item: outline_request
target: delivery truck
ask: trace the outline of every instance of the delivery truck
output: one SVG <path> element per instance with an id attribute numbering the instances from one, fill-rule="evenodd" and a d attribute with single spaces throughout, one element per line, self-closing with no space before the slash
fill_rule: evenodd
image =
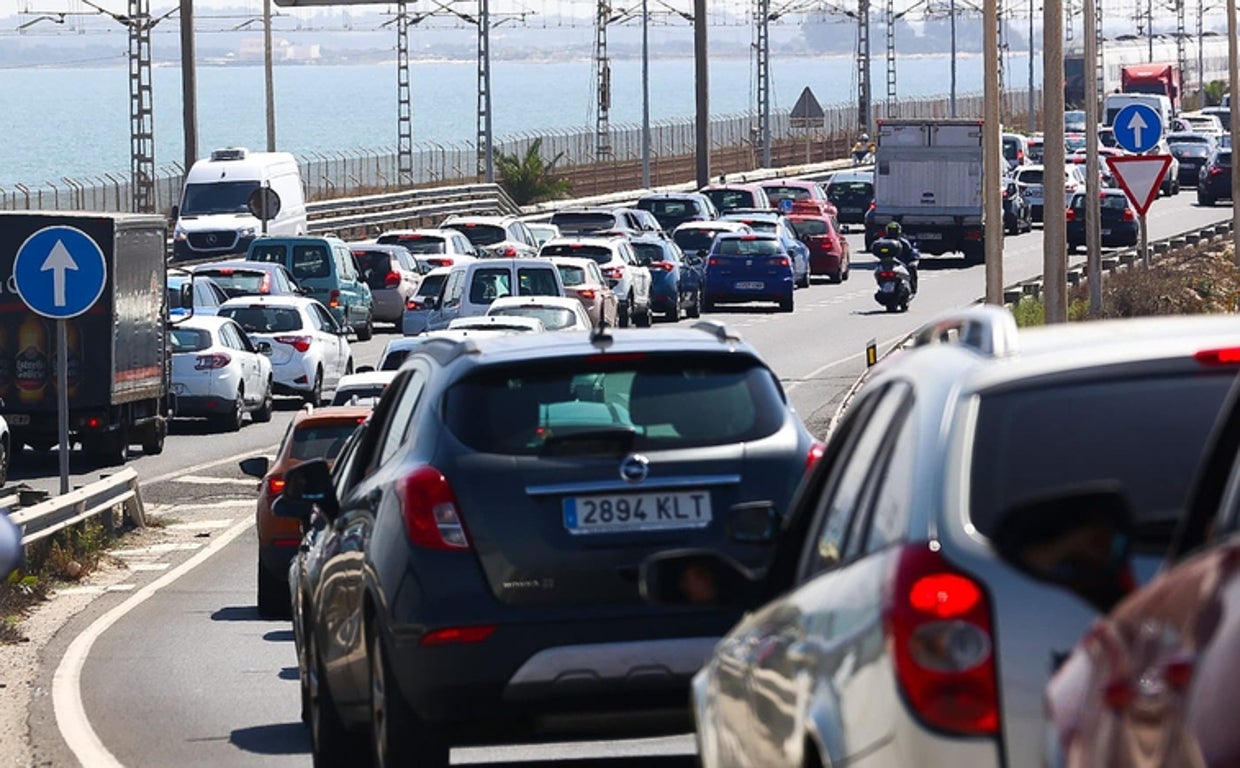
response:
<path id="1" fill-rule="evenodd" d="M 874 206 L 866 219 L 866 247 L 882 235 L 890 221 L 899 221 L 906 236 L 915 241 L 922 255 L 960 253 L 968 263 L 982 263 L 984 256 L 982 173 L 983 168 L 982 123 L 976 119 L 887 119 L 878 122 L 874 172 Z"/>
<path id="2" fill-rule="evenodd" d="M 161 453 L 172 408 L 170 397 L 170 360 L 166 344 L 168 316 L 166 268 L 167 221 L 161 216 L 107 213 L 0 211 L 0 268 L 3 278 L 0 307 L 0 410 L 10 427 L 14 452 L 24 444 L 35 450 L 48 450 L 59 442 L 59 357 L 57 353 L 57 323 L 65 323 L 66 342 L 65 369 L 70 441 L 105 465 L 124 463 L 131 445 L 140 444 L 145 454 Z M 103 289 L 84 312 L 68 319 L 53 319 L 31 310 L 23 299 L 31 290 L 20 285 L 30 273 L 23 267 L 21 281 L 14 266 L 19 249 L 57 243 L 36 235 L 50 228 L 78 230 L 96 244 L 104 259 Z M 61 280 L 79 279 L 75 271 L 64 271 Z M 70 248 L 87 241 L 68 237 Z M 23 254 L 22 259 L 41 258 L 41 254 Z"/>
<path id="3" fill-rule="evenodd" d="M 1181 109 L 1181 74 L 1178 66 L 1171 63 L 1140 63 L 1121 67 L 1121 92 L 1132 94 L 1149 94 L 1167 97 L 1172 115 L 1178 114 Z"/>

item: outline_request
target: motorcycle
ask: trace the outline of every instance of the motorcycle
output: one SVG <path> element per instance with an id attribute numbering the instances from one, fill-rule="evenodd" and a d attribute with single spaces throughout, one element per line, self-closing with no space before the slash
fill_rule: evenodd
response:
<path id="1" fill-rule="evenodd" d="M 892 252 L 885 252 L 886 249 L 880 249 L 878 266 L 874 273 L 878 289 L 875 294 L 875 300 L 889 312 L 907 311 L 908 306 L 916 295 L 912 289 L 911 274 L 903 262 Z M 916 259 L 912 262 L 916 264 Z"/>

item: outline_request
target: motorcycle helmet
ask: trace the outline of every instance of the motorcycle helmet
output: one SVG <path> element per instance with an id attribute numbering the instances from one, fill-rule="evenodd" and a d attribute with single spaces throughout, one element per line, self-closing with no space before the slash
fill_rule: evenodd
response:
<path id="1" fill-rule="evenodd" d="M 868 142 L 870 138 L 867 133 L 862 133 L 857 141 L 862 142 Z"/>
<path id="2" fill-rule="evenodd" d="M 903 233 L 901 224 L 895 220 L 886 225 L 885 231 L 888 236 L 897 237 L 901 236 Z"/>

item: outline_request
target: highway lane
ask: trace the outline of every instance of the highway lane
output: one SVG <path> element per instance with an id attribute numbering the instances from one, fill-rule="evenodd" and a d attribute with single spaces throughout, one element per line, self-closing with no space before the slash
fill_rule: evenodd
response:
<path id="1" fill-rule="evenodd" d="M 308 765 L 308 741 L 298 722 L 298 698 L 291 638 L 286 622 L 260 621 L 254 611 L 255 540 L 245 522 L 253 513 L 253 482 L 240 475 L 235 458 L 273 449 L 291 412 L 281 411 L 272 425 L 246 426 L 240 433 L 217 435 L 187 424 L 176 429 L 163 456 L 136 459 L 147 503 L 175 524 L 151 533 L 156 544 L 120 554 L 134 568 L 119 591 L 104 594 L 48 646 L 43 690 L 53 690 L 52 672 L 76 636 L 107 611 L 121 605 L 231 529 L 238 537 L 185 576 L 163 588 L 99 634 L 81 666 L 80 688 L 84 713 L 103 746 L 126 766 L 199 765 Z M 958 258 L 929 257 L 923 263 L 921 295 L 907 314 L 887 315 L 873 300 L 872 258 L 861 252 L 860 236 L 853 236 L 856 257 L 852 279 L 841 285 L 818 284 L 797 293 L 797 310 L 792 315 L 738 308 L 708 316 L 732 324 L 767 357 L 784 382 L 796 407 L 818 432 L 846 387 L 861 373 L 865 341 L 890 342 L 946 308 L 968 305 L 983 292 L 983 267 L 964 267 Z M 1156 237 L 1224 219 L 1226 209 L 1197 209 L 1189 194 L 1157 202 L 1151 213 L 1151 233 Z M 453 760 L 504 765 L 527 759 L 569 759 L 568 765 L 609 765 L 608 761 L 584 759 L 579 750 L 537 747 L 524 750 L 457 750 Z M 58 697 L 37 697 L 31 711 L 32 733 L 43 757 L 55 765 L 72 765 L 52 708 Z M 1039 231 L 1006 240 L 1005 283 L 1042 272 Z M 639 745 L 603 744 L 593 754 L 612 755 L 623 746 L 651 756 L 642 766 L 687 765 L 691 742 L 685 738 Z M 373 362 L 389 336 L 381 332 L 373 341 L 356 345 L 357 364 Z M 54 481 L 55 458 L 43 480 Z"/>

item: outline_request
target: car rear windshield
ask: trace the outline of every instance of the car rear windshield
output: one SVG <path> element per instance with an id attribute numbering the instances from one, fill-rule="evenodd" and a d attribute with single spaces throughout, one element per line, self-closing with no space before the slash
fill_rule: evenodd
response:
<path id="1" fill-rule="evenodd" d="M 830 234 L 831 230 L 826 220 L 817 218 L 791 219 L 794 230 L 799 237 L 806 237 Z"/>
<path id="2" fill-rule="evenodd" d="M 377 244 L 399 244 L 414 254 L 421 255 L 441 254 L 446 252 L 446 243 L 445 238 L 428 235 L 384 235 L 376 239 Z"/>
<path id="3" fill-rule="evenodd" d="M 357 420 L 327 424 L 316 424 L 312 426 L 300 426 L 294 429 L 290 454 L 291 458 L 302 460 L 321 458 L 330 461 L 338 455 L 344 443 L 357 426 Z"/>
<path id="4" fill-rule="evenodd" d="M 1129 207 L 1128 201 L 1126 196 L 1122 194 L 1102 194 L 1100 197 L 1100 208 L 1106 210 L 1117 210 L 1122 211 Z M 1070 207 L 1076 210 L 1082 210 L 1085 206 L 1086 196 L 1082 194 L 1077 194 L 1072 197 Z"/>
<path id="5" fill-rule="evenodd" d="M 982 396 L 972 455 L 970 513 L 973 524 L 985 535 L 993 535 L 1002 511 L 1018 501 L 1058 488 L 1104 480 L 1120 481 L 1134 503 L 1141 543 L 1157 554 L 1167 547 L 1174 521 L 1182 509 L 1204 445 L 1232 380 L 1231 375 L 1177 376 L 1163 374 L 1027 388 Z"/>
<path id="6" fill-rule="evenodd" d="M 721 212 L 737 208 L 747 208 L 756 206 L 753 193 L 745 190 L 736 190 L 723 189 L 719 190 L 708 190 L 703 193 L 713 202 L 717 209 Z"/>
<path id="7" fill-rule="evenodd" d="M 787 186 L 764 186 L 764 189 L 772 203 L 776 205 L 783 200 L 799 200 L 810 199 L 811 194 L 808 188 Z"/>
<path id="8" fill-rule="evenodd" d="M 638 354 L 574 357 L 484 368 L 448 389 L 443 404 L 446 425 L 465 445 L 477 451 L 513 455 L 536 455 L 542 453 L 620 453 L 744 442 L 764 438 L 776 432 L 785 421 L 787 409 L 771 371 L 746 355 L 650 355 Z"/>
<path id="9" fill-rule="evenodd" d="M 551 219 L 551 223 L 557 226 L 562 233 L 581 232 L 590 232 L 614 228 L 616 224 L 616 216 L 603 212 L 567 212 L 554 214 Z"/>
<path id="10" fill-rule="evenodd" d="M 383 289 L 387 287 L 386 279 L 388 274 L 392 272 L 394 256 L 385 251 L 363 250 L 353 250 L 352 253 L 358 269 L 365 278 L 367 285 L 373 290 Z"/>
<path id="11" fill-rule="evenodd" d="M 229 297 L 258 294 L 269 288 L 270 280 L 267 273 L 262 271 L 247 271 L 232 269 L 222 269 L 220 270 L 197 270 L 196 274 L 206 275 L 216 282 Z"/>
<path id="12" fill-rule="evenodd" d="M 698 229 L 679 230 L 673 235 L 673 239 L 680 248 L 685 251 L 705 251 L 710 248 L 717 234 L 715 231 Z"/>
<path id="13" fill-rule="evenodd" d="M 542 322 L 546 330 L 559 330 L 576 325 L 576 315 L 569 310 L 561 307 L 509 307 L 488 312 L 488 316 L 508 316 L 536 318 Z"/>
<path id="14" fill-rule="evenodd" d="M 655 262 L 672 261 L 664 250 L 662 246 L 654 243 L 633 242 L 632 246 L 641 263 L 648 265 Z"/>
<path id="15" fill-rule="evenodd" d="M 747 225 L 755 232 L 770 233 L 774 233 L 777 228 L 777 222 L 767 218 L 759 217 L 742 218 L 729 216 L 728 220 L 738 221 Z"/>
<path id="16" fill-rule="evenodd" d="M 209 348 L 211 344 L 211 336 L 208 331 L 199 329 L 181 328 L 175 328 L 169 332 L 169 342 L 172 353 L 196 352 Z"/>
<path id="17" fill-rule="evenodd" d="M 566 257 L 589 258 L 601 264 L 606 264 L 614 259 L 612 250 L 606 247 L 589 245 L 561 243 L 543 246 L 539 253 L 539 257 Z"/>
<path id="18" fill-rule="evenodd" d="M 386 387 L 380 384 L 373 385 L 350 387 L 336 390 L 330 405 L 336 406 L 353 405 L 374 405 L 381 397 Z"/>
<path id="19" fill-rule="evenodd" d="M 419 296 L 437 296 L 447 276 L 446 272 L 441 274 L 431 275 L 424 276 L 416 293 Z"/>
<path id="20" fill-rule="evenodd" d="M 738 256 L 742 257 L 783 255 L 783 249 L 777 241 L 765 238 L 757 239 L 737 238 L 733 237 L 720 239 L 711 253 L 712 256 Z"/>
<path id="21" fill-rule="evenodd" d="M 302 317 L 296 309 L 289 308 L 256 306 L 258 307 L 226 307 L 219 310 L 218 315 L 235 320 L 247 333 L 273 333 L 302 330 Z"/>
<path id="22" fill-rule="evenodd" d="M 518 289 L 513 291 L 511 271 L 506 267 L 499 268 L 483 268 L 475 271 L 469 289 L 469 302 L 473 304 L 488 304 L 496 298 L 515 295 L 525 296 L 540 295 L 549 296 L 560 295 L 559 287 L 550 269 L 540 268 L 519 268 L 517 272 Z"/>
<path id="23" fill-rule="evenodd" d="M 1041 170 L 1023 170 L 1019 176 L 1018 181 L 1023 184 L 1039 184 L 1043 183 L 1044 177 L 1044 172 Z"/>
<path id="24" fill-rule="evenodd" d="M 1230 167 L 1232 163 L 1232 156 L 1230 151 L 1221 152 L 1223 151 L 1217 153 L 1215 160 L 1216 165 Z"/>
<path id="25" fill-rule="evenodd" d="M 841 182 L 829 184 L 826 190 L 827 198 L 836 204 L 857 204 L 868 203 L 873 196 L 873 185 L 868 182 L 855 181 L 853 182 Z"/>
<path id="26" fill-rule="evenodd" d="M 698 215 L 697 206 L 693 201 L 672 199 L 647 199 L 638 201 L 638 207 L 651 213 L 661 220 L 666 219 L 685 219 Z"/>
<path id="27" fill-rule="evenodd" d="M 566 287 L 572 287 L 584 285 L 587 280 L 585 270 L 581 267 L 566 265 L 558 265 L 562 281 Z"/>
<path id="28" fill-rule="evenodd" d="M 458 223 L 451 227 L 461 232 L 475 246 L 480 247 L 497 244 L 506 240 L 507 236 L 505 229 L 499 226 L 483 224 L 464 224 Z"/>

